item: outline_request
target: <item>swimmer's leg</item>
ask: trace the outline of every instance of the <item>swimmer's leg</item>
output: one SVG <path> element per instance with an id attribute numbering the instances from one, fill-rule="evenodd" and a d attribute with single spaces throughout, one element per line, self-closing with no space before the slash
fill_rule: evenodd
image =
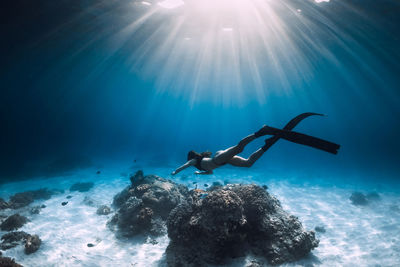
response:
<path id="1" fill-rule="evenodd" d="M 233 165 L 241 167 L 248 167 L 245 165 L 253 164 L 259 157 L 282 137 L 287 140 L 294 142 L 311 146 L 336 154 L 337 150 L 340 146 L 336 144 L 320 139 L 294 132 L 295 134 L 290 133 L 293 128 L 304 119 L 308 117 L 317 115 L 319 116 L 323 116 L 323 114 L 309 112 L 298 115 L 285 125 L 283 130 L 268 126 L 264 127 L 257 132 L 242 139 L 239 144 L 222 151 L 219 151 L 213 158 L 214 163 L 220 165 L 228 162 Z M 255 152 L 247 159 L 236 156 L 237 154 L 241 153 L 246 145 L 258 137 L 267 134 L 273 134 L 274 136 L 265 140 L 265 145 L 260 149 Z M 282 132 L 286 132 L 283 135 Z"/>
<path id="2" fill-rule="evenodd" d="M 220 165 L 227 163 L 232 157 L 242 152 L 247 144 L 256 139 L 256 136 L 253 134 L 250 135 L 242 139 L 237 145 L 221 151 L 217 152 L 213 159 L 212 159 L 215 164 Z"/>
<path id="3" fill-rule="evenodd" d="M 251 167 L 269 148 L 280 138 L 275 136 L 265 140 L 266 145 L 259 149 L 253 153 L 246 159 L 235 155 L 227 162 L 231 165 L 239 167 Z"/>
<path id="4" fill-rule="evenodd" d="M 250 167 L 262 156 L 265 151 L 264 151 L 260 148 L 255 152 L 248 158 L 246 159 L 236 155 L 231 158 L 228 162 L 231 165 L 238 167 Z"/>

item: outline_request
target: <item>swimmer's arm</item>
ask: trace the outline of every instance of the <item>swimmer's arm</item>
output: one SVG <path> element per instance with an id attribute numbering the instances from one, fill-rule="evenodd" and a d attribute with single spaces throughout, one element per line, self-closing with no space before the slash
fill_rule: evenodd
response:
<path id="1" fill-rule="evenodd" d="M 178 173 L 184 169 L 189 167 L 195 165 L 196 161 L 197 160 L 193 159 L 187 162 L 183 165 L 181 166 L 171 173 L 173 175 L 177 174 Z"/>
<path id="2" fill-rule="evenodd" d="M 213 174 L 213 171 L 206 171 L 202 172 L 200 171 L 196 171 L 195 174 L 207 175 L 208 174 Z"/>

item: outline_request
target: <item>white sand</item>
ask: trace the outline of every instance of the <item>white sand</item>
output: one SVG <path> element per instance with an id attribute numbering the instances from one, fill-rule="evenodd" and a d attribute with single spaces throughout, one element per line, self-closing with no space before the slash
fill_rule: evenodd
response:
<path id="1" fill-rule="evenodd" d="M 25 266 L 163 266 L 163 255 L 169 239 L 165 236 L 157 238 L 158 244 L 146 243 L 139 239 L 131 240 L 118 240 L 113 233 L 106 227 L 106 223 L 113 215 L 102 216 L 96 215 L 96 208 L 81 203 L 87 195 L 97 204 L 111 204 L 113 196 L 129 184 L 129 177 L 121 177 L 119 170 L 105 171 L 96 176 L 94 169 L 78 172 L 75 176 L 25 181 L 5 184 L 0 187 L 0 196 L 6 199 L 14 193 L 46 187 L 66 190 L 64 194 L 59 194 L 46 201 L 37 201 L 30 206 L 45 204 L 46 206 L 39 215 L 29 215 L 29 208 L 20 209 L 20 213 L 28 216 L 31 221 L 18 230 L 39 235 L 43 242 L 39 250 L 32 255 L 25 255 L 21 246 L 5 251 L 2 255 L 15 258 L 17 262 Z M 348 185 L 313 185 L 309 182 L 305 184 L 294 179 L 286 180 L 266 179 L 267 175 L 257 171 L 238 171 L 226 168 L 216 171 L 216 175 L 206 176 L 191 175 L 189 170 L 183 174 L 172 177 L 178 182 L 194 187 L 193 181 L 197 181 L 198 186 L 204 189 L 204 183 L 211 185 L 215 180 L 245 183 L 254 182 L 261 185 L 267 184 L 270 192 L 279 198 L 285 210 L 299 217 L 306 229 L 312 230 L 316 226 L 324 226 L 326 233 L 316 233 L 321 243 L 306 259 L 284 266 L 400 266 L 400 194 L 388 188 L 378 191 L 382 199 L 364 207 L 354 206 L 348 199 L 355 187 Z M 69 192 L 68 188 L 75 182 L 88 182 L 93 181 L 96 186 L 86 193 Z M 155 174 L 165 177 L 172 170 L 163 168 L 145 168 L 145 174 Z M 250 261 L 251 257 L 233 260 L 230 266 L 242 266 Z M 367 187 L 357 186 L 357 190 L 365 192 L 374 191 L 370 183 Z M 11 215 L 15 211 L 5 210 L 3 214 Z M 65 207 L 60 204 L 64 201 L 69 201 Z M 94 247 L 87 247 L 87 243 L 94 243 Z M 72 199 L 65 199 L 70 194 Z M 0 232 L 1 236 L 6 232 Z"/>

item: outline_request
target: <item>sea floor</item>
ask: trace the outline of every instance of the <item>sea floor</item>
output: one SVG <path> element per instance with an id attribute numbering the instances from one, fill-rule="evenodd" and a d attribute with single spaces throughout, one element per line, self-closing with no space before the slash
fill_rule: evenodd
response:
<path id="1" fill-rule="evenodd" d="M 285 210 L 299 217 L 305 228 L 311 230 L 317 226 L 325 228 L 325 233 L 315 232 L 321 243 L 307 258 L 284 266 L 400 266 L 400 193 L 397 188 L 370 183 L 364 185 L 351 183 L 330 183 L 320 180 L 306 181 L 293 177 L 274 178 L 262 171 L 249 169 L 237 171 L 232 168 L 217 170 L 214 175 L 192 175 L 189 171 L 170 177 L 171 168 L 144 167 L 145 174 L 155 174 L 187 185 L 191 188 L 205 188 L 205 184 L 210 185 L 216 181 L 234 183 L 254 183 L 268 186 L 268 191 L 280 200 Z M 30 205 L 47 205 L 38 215 L 29 214 L 30 206 L 17 211 L 31 219 L 19 230 L 39 235 L 42 240 L 42 245 L 36 253 L 25 256 L 22 245 L 3 252 L 3 256 L 12 257 L 23 266 L 165 266 L 163 255 L 169 241 L 167 236 L 158 237 L 155 241 L 142 238 L 120 240 L 107 228 L 106 223 L 113 214 L 102 216 L 96 214 L 97 206 L 101 204 L 111 205 L 113 196 L 129 184 L 128 172 L 118 168 L 102 169 L 98 175 L 95 169 L 80 171 L 71 176 L 30 180 L 0 185 L 0 197 L 6 199 L 14 193 L 46 187 L 50 189 L 64 189 L 66 193 L 60 193 L 45 201 L 37 201 Z M 353 191 L 376 192 L 380 195 L 380 199 L 372 202 L 366 206 L 354 206 L 349 199 Z M 69 192 L 70 186 L 77 182 L 95 182 L 94 188 L 87 192 Z M 253 260 L 263 261 L 249 256 L 233 260 L 226 266 L 245 266 Z M 16 210 L 5 210 L 3 215 L 12 215 Z M 91 207 L 84 200 L 88 196 L 93 202 Z M 63 201 L 68 201 L 67 205 L 61 206 Z M 92 243 L 95 247 L 88 247 L 87 243 Z"/>

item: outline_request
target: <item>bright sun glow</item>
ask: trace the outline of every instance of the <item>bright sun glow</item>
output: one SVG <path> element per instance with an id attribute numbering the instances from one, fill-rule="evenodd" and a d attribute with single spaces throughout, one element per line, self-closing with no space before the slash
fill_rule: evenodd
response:
<path id="1" fill-rule="evenodd" d="M 184 3 L 182 0 L 165 0 L 163 1 L 158 3 L 159 5 L 160 6 L 167 9 L 171 9 L 176 8 L 185 4 Z"/>
<path id="2" fill-rule="evenodd" d="M 146 34 L 147 38 L 140 47 L 134 50 L 128 60 L 132 60 L 132 69 L 139 68 L 142 75 L 155 78 L 158 90 L 186 98 L 192 103 L 205 99 L 229 105 L 233 101 L 245 102 L 248 95 L 257 98 L 260 104 L 264 104 L 269 94 L 290 94 L 296 82 L 306 82 L 313 78 L 313 51 L 324 49 L 319 46 L 319 42 L 311 36 L 307 15 L 320 20 L 325 20 L 315 9 L 309 7 L 325 0 L 304 1 L 278 0 L 148 0 L 139 2 L 146 6 L 143 13 L 136 17 L 132 24 L 121 31 L 121 40 L 135 38 L 135 33 L 143 24 L 152 25 L 152 30 Z M 323 52 L 328 59 L 335 60 L 334 54 L 327 50 Z M 304 48 L 308 50 L 308 55 L 303 52 Z"/>
<path id="3" fill-rule="evenodd" d="M 283 68 L 275 57 L 284 46 L 287 51 L 287 57 L 292 53 L 296 52 L 290 40 L 286 40 L 287 34 L 284 21 L 278 14 L 278 9 L 285 5 L 266 0 L 186 0 L 165 0 L 157 4 L 164 9 L 163 15 L 169 10 L 174 9 L 171 19 L 175 21 L 169 31 L 169 36 L 163 41 L 163 47 L 157 55 L 163 57 L 168 53 L 164 70 L 159 78 L 159 90 L 169 90 L 164 84 L 172 84 L 175 92 L 182 90 L 184 94 L 189 93 L 190 102 L 194 102 L 202 96 L 207 88 L 219 88 L 213 91 L 213 97 L 217 101 L 230 102 L 232 96 L 244 100 L 247 93 L 243 88 L 243 84 L 252 84 L 252 88 L 248 89 L 255 93 L 261 104 L 266 100 L 265 89 L 269 85 L 263 83 L 263 72 L 268 72 L 284 81 L 281 86 L 285 90 L 289 89 Z M 259 60 L 263 56 L 267 56 L 266 62 L 276 65 L 272 71 L 262 69 L 265 64 Z M 191 73 L 191 75 L 176 75 L 176 69 Z M 242 71 L 243 67 L 247 69 L 245 75 Z M 177 42 L 178 39 L 187 41 L 181 43 Z M 293 9 L 290 14 L 299 12 Z M 191 88 L 190 92 L 183 87 Z"/>

